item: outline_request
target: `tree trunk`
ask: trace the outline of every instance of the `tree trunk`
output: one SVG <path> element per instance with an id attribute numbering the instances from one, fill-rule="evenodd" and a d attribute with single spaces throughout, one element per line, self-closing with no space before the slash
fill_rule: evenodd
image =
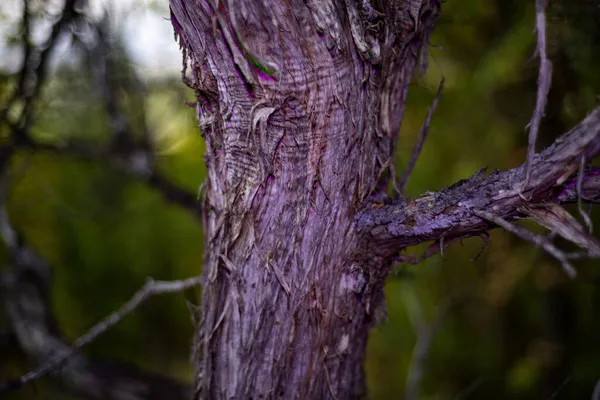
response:
<path id="1" fill-rule="evenodd" d="M 183 49 L 188 83 L 196 92 L 198 120 L 206 143 L 207 180 L 204 186 L 203 217 L 205 232 L 204 280 L 200 322 L 195 340 L 196 394 L 200 398 L 248 399 L 252 398 L 343 399 L 364 397 L 363 362 L 368 331 L 382 311 L 382 286 L 391 265 L 389 254 L 369 254 L 354 227 L 355 214 L 365 199 L 385 192 L 391 169 L 396 138 L 402 119 L 407 88 L 440 8 L 438 1 L 320 0 L 277 2 L 265 0 L 186 1 L 171 0 L 172 22 Z"/>

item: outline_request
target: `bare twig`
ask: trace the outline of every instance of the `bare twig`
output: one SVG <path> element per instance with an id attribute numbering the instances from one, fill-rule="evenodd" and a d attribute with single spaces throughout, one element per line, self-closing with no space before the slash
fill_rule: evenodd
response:
<path id="1" fill-rule="evenodd" d="M 92 340 L 130 312 L 146 298 L 153 294 L 175 291 L 177 282 L 156 282 L 152 287 L 148 284 L 138 293 L 121 309 L 96 326 L 75 343 L 75 347 L 70 347 L 55 329 L 56 323 L 51 311 L 50 300 L 50 288 L 51 274 L 49 265 L 28 245 L 26 240 L 11 226 L 6 210 L 6 202 L 10 184 L 24 173 L 28 166 L 26 162 L 9 175 L 3 165 L 0 183 L 0 234 L 8 251 L 10 268 L 3 270 L 0 274 L 0 290 L 9 328 L 23 352 L 31 359 L 43 363 L 40 368 L 27 374 L 22 378 L 0 383 L 0 394 L 20 388 L 25 384 L 49 372 L 59 379 L 63 387 L 76 395 L 88 396 L 96 396 L 101 389 L 103 398 L 110 399 L 137 398 L 143 393 L 145 397 L 151 393 L 152 398 L 165 398 L 182 399 L 189 398 L 189 388 L 182 384 L 154 373 L 145 372 L 116 361 L 98 359 L 90 360 L 74 352 Z M 181 282 L 180 287 L 191 286 L 199 277 Z M 54 370 L 52 363 L 57 367 L 68 361 L 68 367 Z"/>
<path id="2" fill-rule="evenodd" d="M 539 224 L 549 229 L 552 235 L 558 235 L 570 241 L 582 249 L 586 251 L 589 257 L 600 257 L 600 245 L 597 239 L 590 234 L 582 225 L 582 224 L 558 204 L 550 203 L 544 203 L 540 204 L 525 204 L 517 209 L 527 216 L 532 218 Z"/>
<path id="3" fill-rule="evenodd" d="M 95 325 L 82 336 L 75 341 L 71 348 L 62 351 L 50 358 L 38 368 L 31 371 L 17 379 L 12 381 L 6 382 L 0 385 L 0 393 L 18 388 L 51 373 L 69 361 L 80 349 L 94 341 L 96 338 L 118 323 L 125 317 L 134 311 L 146 300 L 153 295 L 171 293 L 177 293 L 199 285 L 201 282 L 201 276 L 181 280 L 173 281 L 155 281 L 149 278 L 147 283 L 132 296 L 131 299 L 120 308 Z"/>
<path id="4" fill-rule="evenodd" d="M 531 176 L 532 168 L 534 163 L 535 149 L 540 123 L 542 119 L 546 105 L 552 77 L 552 62 L 547 58 L 546 45 L 546 27 L 545 6 L 546 0 L 536 0 L 536 20 L 537 42 L 536 50 L 539 55 L 540 59 L 536 104 L 532 118 L 529 125 L 529 138 L 527 154 L 525 177 L 521 192 L 525 191 L 529 185 Z"/>
<path id="5" fill-rule="evenodd" d="M 568 255 L 556 247 L 545 237 L 536 234 L 526 229 L 513 224 L 498 216 L 483 210 L 473 210 L 474 214 L 499 226 L 521 238 L 530 242 L 537 246 L 542 248 L 560 262 L 562 267 L 569 277 L 574 278 L 577 274 L 575 270 L 570 263 Z"/>
<path id="6" fill-rule="evenodd" d="M 424 250 L 422 254 L 418 257 L 413 254 L 399 254 L 394 257 L 394 262 L 410 264 L 414 265 L 419 264 L 423 261 L 439 253 L 444 259 L 443 249 L 448 248 L 452 244 L 457 241 L 462 240 L 462 237 L 456 237 L 446 238 L 443 235 L 440 239 L 435 241 Z"/>
<path id="7" fill-rule="evenodd" d="M 417 140 L 408 163 L 403 173 L 399 182 L 397 191 L 400 197 L 404 196 L 405 187 L 408 181 L 424 145 L 430 126 L 433 115 L 436 109 L 444 87 L 445 78 L 443 76 L 438 86 L 437 92 L 431 105 L 425 120 L 419 132 Z"/>
<path id="8" fill-rule="evenodd" d="M 479 235 L 481 238 L 483 242 L 481 247 L 477 254 L 472 258 L 470 258 L 470 262 L 475 262 L 480 256 L 483 252 L 485 248 L 489 245 L 489 233 L 485 232 Z"/>

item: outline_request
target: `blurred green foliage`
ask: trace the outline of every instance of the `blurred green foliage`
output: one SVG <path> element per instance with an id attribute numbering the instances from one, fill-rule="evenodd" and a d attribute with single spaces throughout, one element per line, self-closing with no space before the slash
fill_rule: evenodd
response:
<path id="1" fill-rule="evenodd" d="M 387 319 L 371 332 L 366 360 L 369 399 L 403 399 L 415 344 L 430 326 L 436 327 L 422 370 L 420 399 L 492 399 L 589 398 L 600 375 L 600 299 L 597 262 L 578 264 L 581 278 L 570 282 L 557 265 L 542 252 L 498 229 L 491 234 L 490 243 L 475 260 L 484 240 L 471 238 L 416 266 L 399 267 L 386 286 Z M 63 335 L 72 340 L 120 305 L 151 276 L 157 279 L 177 279 L 200 273 L 202 262 L 202 232 L 198 218 L 168 203 L 152 189 L 104 165 L 51 154 L 21 154 L 11 168 L 22 173 L 11 191 L 9 206 L 10 220 L 53 267 L 52 302 Z M 489 1 L 450 1 L 443 4 L 443 15 L 431 40 L 429 72 L 413 81 L 398 148 L 397 172 L 405 165 L 442 73 L 446 78 L 446 88 L 432 124 L 428 140 L 408 187 L 409 196 L 447 186 L 482 167 L 508 169 L 524 161 L 527 139 L 526 129 L 535 101 L 538 62 L 535 58 L 534 1 Z M 123 48 L 111 55 L 118 61 L 119 98 L 136 133 L 150 132 L 150 141 L 158 151 L 158 170 L 194 194 L 204 178 L 203 149 L 193 111 L 183 105 L 194 97 L 175 74 L 141 80 Z M 541 128 L 540 149 L 577 122 L 599 102 L 600 12 L 596 1 L 569 2 L 565 0 L 549 3 L 550 56 L 555 67 L 548 109 Z M 192 326 L 183 295 L 156 297 L 90 346 L 87 354 L 119 359 L 185 381 L 192 381 L 189 353 Z M 36 138 L 54 142 L 72 142 L 87 146 L 104 144 L 109 138 L 107 118 L 85 63 L 64 64 L 50 76 L 33 129 Z M 22 374 L 29 368 L 19 351 L 8 349 L 1 357 L 11 358 L 0 378 Z M 70 399 L 66 395 L 27 388 L 9 398 Z M 0 99 L 4 99 L 14 82 L 5 74 L 0 81 Z"/>

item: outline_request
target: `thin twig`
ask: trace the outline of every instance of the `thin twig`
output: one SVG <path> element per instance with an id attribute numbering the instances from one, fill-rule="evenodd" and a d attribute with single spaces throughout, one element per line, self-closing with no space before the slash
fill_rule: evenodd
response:
<path id="1" fill-rule="evenodd" d="M 577 194 L 578 209 L 579 213 L 582 217 L 587 227 L 589 232 L 591 233 L 593 229 L 593 224 L 591 219 L 587 212 L 583 209 L 582 200 L 582 192 L 583 180 L 585 172 L 586 157 L 583 155 L 580 160 L 579 173 L 578 173 L 576 186 Z"/>
<path id="2" fill-rule="evenodd" d="M 481 237 L 483 242 L 481 247 L 477 254 L 472 258 L 470 258 L 470 261 L 473 262 L 477 261 L 477 260 L 483 252 L 485 248 L 489 245 L 489 233 L 485 232 L 484 232 L 479 235 L 479 237 Z"/>
<path id="3" fill-rule="evenodd" d="M 128 315 L 134 311 L 146 300 L 150 297 L 157 294 L 177 293 L 199 285 L 201 282 L 201 276 L 181 280 L 173 281 L 155 281 L 150 278 L 143 287 L 136 292 L 124 305 L 88 330 L 89 331 L 76 340 L 70 348 L 61 352 L 50 358 L 38 368 L 29 372 L 17 379 L 0 384 L 0 394 L 4 392 L 18 388 L 26 384 L 36 380 L 50 373 L 63 365 L 82 348 L 92 342 L 99 336 L 115 325 Z"/>
<path id="4" fill-rule="evenodd" d="M 524 192 L 527 188 L 530 181 L 532 169 L 534 163 L 535 149 L 540 123 L 542 119 L 546 105 L 551 83 L 552 71 L 552 64 L 547 56 L 546 47 L 546 28 L 545 5 L 546 0 L 536 0 L 536 20 L 537 42 L 536 50 L 540 58 L 536 104 L 529 126 L 529 139 L 527 153 L 525 180 L 520 192 Z"/>
<path id="5" fill-rule="evenodd" d="M 444 242 L 445 238 L 447 234 L 451 229 L 448 229 L 445 233 L 440 236 L 439 242 L 440 254 L 443 260 L 445 258 L 444 255 L 444 247 L 445 249 Z M 453 241 L 449 242 L 452 243 L 452 242 Z M 457 239 L 456 237 L 455 239 Z"/>
<path id="6" fill-rule="evenodd" d="M 0 276 L 0 289 L 10 331 L 14 334 L 21 350 L 33 359 L 42 363 L 42 368 L 22 378 L 0 383 L 0 394 L 21 388 L 24 384 L 46 373 L 42 369 L 52 361 L 57 367 L 69 358 L 69 369 L 56 371 L 63 388 L 81 395 L 96 393 L 108 383 L 116 387 L 108 393 L 104 393 L 104 398 L 138 398 L 141 386 L 146 391 L 156 392 L 167 391 L 173 399 L 189 398 L 186 386 L 144 371 L 122 368 L 119 362 L 96 359 L 92 361 L 74 353 L 77 347 L 71 347 L 56 335 L 52 326 L 56 326 L 56 322 L 50 311 L 49 299 L 50 267 L 32 248 L 27 245 L 27 241 L 11 226 L 6 209 L 6 202 L 9 192 L 9 187 L 25 173 L 29 165 L 28 159 L 8 174 L 5 164 L 0 172 L 0 235 L 10 255 L 9 260 L 10 268 L 4 270 Z M 103 332 L 97 325 L 75 345 L 81 347 Z M 160 282 L 146 294 L 146 298 L 158 290 L 165 290 L 165 285 Z M 138 305 L 130 303 L 131 310 L 120 310 L 121 314 L 112 316 L 121 319 Z M 105 330 L 116 323 L 107 319 L 104 326 Z M 145 298 L 138 298 L 139 304 Z"/>
<path id="7" fill-rule="evenodd" d="M 444 87 L 445 78 L 442 75 L 436 94 L 427 114 L 426 118 L 419 132 L 417 140 L 412 152 L 411 157 L 401 177 L 397 191 L 400 197 L 404 197 L 404 191 L 407 183 L 421 152 L 428 133 L 433 115 L 436 109 Z"/>
<path id="8" fill-rule="evenodd" d="M 498 216 L 483 210 L 474 210 L 473 213 L 479 217 L 489 221 L 522 238 L 532 243 L 537 246 L 542 248 L 560 262 L 562 267 L 569 277 L 574 278 L 576 277 L 577 273 L 568 260 L 569 259 L 568 255 L 556 247 L 545 237 L 536 234 L 526 229 L 513 224 Z"/>
<path id="9" fill-rule="evenodd" d="M 589 257 L 600 258 L 600 244 L 597 239 L 590 234 L 582 225 L 582 224 L 558 204 L 550 203 L 542 203 L 540 204 L 525 204 L 516 210 L 531 218 L 544 227 L 550 230 L 552 235 L 558 235 L 571 242 L 587 252 Z M 547 239 L 551 241 L 552 237 Z"/>
<path id="10" fill-rule="evenodd" d="M 419 264 L 425 260 L 439 253 L 444 258 L 442 247 L 447 248 L 452 244 L 457 241 L 463 240 L 461 236 L 454 236 L 448 239 L 443 236 L 438 240 L 434 241 L 431 245 L 427 247 L 419 257 L 415 255 L 411 254 L 399 254 L 394 258 L 394 262 L 410 264 L 414 265 Z"/>

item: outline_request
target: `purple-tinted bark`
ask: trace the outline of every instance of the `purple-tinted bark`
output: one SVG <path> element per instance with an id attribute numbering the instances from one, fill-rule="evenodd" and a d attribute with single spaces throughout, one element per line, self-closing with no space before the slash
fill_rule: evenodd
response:
<path id="1" fill-rule="evenodd" d="M 504 172 L 495 171 L 484 179 L 485 170 L 481 170 L 471 177 L 448 188 L 410 200 L 399 200 L 384 204 L 372 203 L 356 215 L 357 229 L 365 234 L 371 251 L 384 256 L 391 256 L 405 247 L 431 240 L 448 239 L 477 235 L 490 229 L 493 225 L 473 214 L 473 210 L 484 210 L 508 220 L 526 217 L 521 208 L 525 205 L 549 202 L 566 203 L 577 201 L 576 174 L 580 157 L 593 158 L 600 149 L 600 108 L 594 111 L 576 127 L 534 158 L 528 189 L 524 192 L 520 191 L 526 165 Z M 581 197 L 590 202 L 598 202 L 598 167 L 584 173 Z"/>
<path id="2" fill-rule="evenodd" d="M 483 172 L 438 193 L 430 193 L 413 200 L 384 200 L 409 81 L 439 12 L 439 1 L 291 0 L 283 3 L 264 0 L 170 0 L 171 18 L 182 47 L 187 72 L 184 81 L 196 91 L 198 119 L 206 144 L 207 178 L 203 195 L 203 220 L 205 232 L 204 282 L 200 320 L 195 338 L 196 396 L 203 398 L 253 398 L 344 399 L 364 397 L 363 360 L 368 331 L 381 311 L 383 283 L 397 251 L 419 242 L 476 235 L 493 226 L 472 213 L 473 208 L 487 210 L 509 219 L 517 216 L 522 201 L 573 201 L 567 186 L 582 154 L 591 157 L 598 151 L 598 112 L 594 112 L 579 128 L 536 158 L 527 193 L 519 193 L 524 167 L 503 173 L 493 173 L 486 179 Z"/>
<path id="3" fill-rule="evenodd" d="M 197 394 L 209 398 L 354 398 L 364 393 L 362 364 L 367 334 L 381 304 L 383 279 L 390 267 L 390 260 L 363 256 L 359 235 L 355 232 L 353 216 L 369 193 L 378 192 L 377 178 L 385 177 L 402 117 L 406 91 L 418 56 L 439 9 L 436 1 L 423 7 L 417 32 L 404 2 L 320 1 L 172 1 L 172 19 L 189 65 L 187 82 L 198 95 L 198 118 L 206 143 L 207 178 L 204 197 L 205 257 L 201 323 L 196 337 Z"/>

